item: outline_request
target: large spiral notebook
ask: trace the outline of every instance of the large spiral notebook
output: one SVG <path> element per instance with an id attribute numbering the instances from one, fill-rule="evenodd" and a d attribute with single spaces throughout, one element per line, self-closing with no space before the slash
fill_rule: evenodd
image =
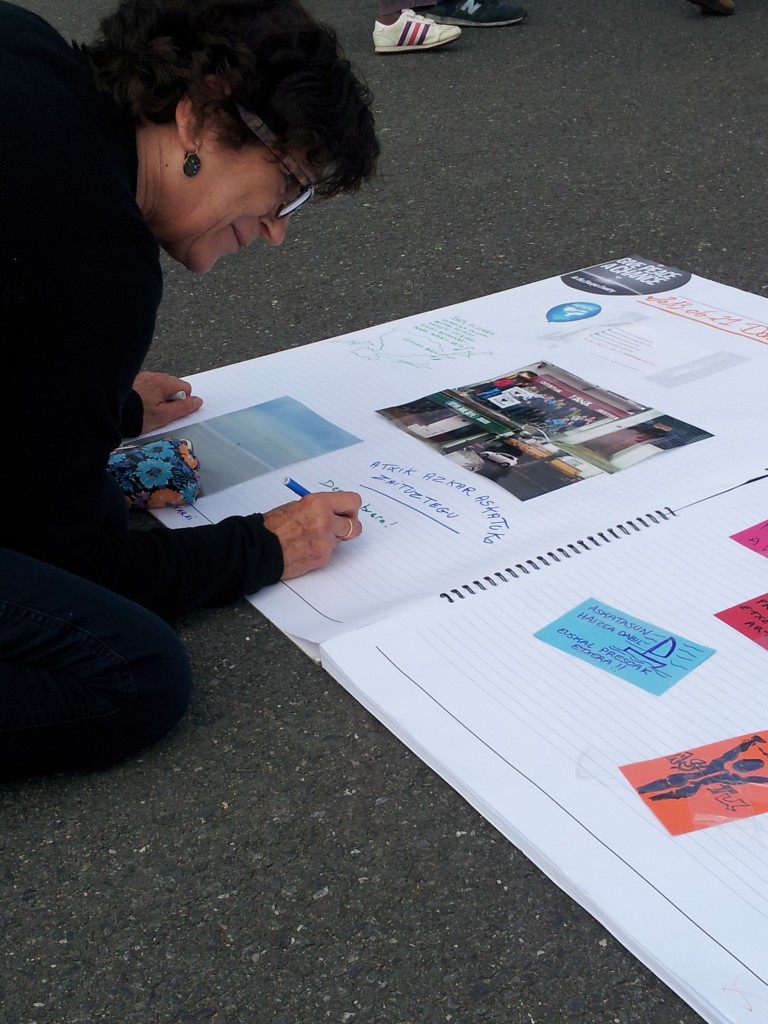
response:
<path id="1" fill-rule="evenodd" d="M 763 682 L 768 656 L 760 630 L 768 628 L 762 528 L 768 518 L 764 432 L 768 347 L 768 300 L 633 255 L 410 318 L 197 375 L 191 380 L 206 405 L 176 431 L 192 439 L 202 465 L 203 492 L 194 507 L 162 510 L 158 517 L 172 528 L 204 523 L 296 500 L 283 483 L 288 475 L 310 491 L 355 490 L 362 496 L 363 537 L 338 548 L 328 567 L 252 596 L 252 603 L 305 650 L 708 1019 L 718 1024 L 768 1018 L 768 944 L 764 940 L 768 818 L 759 810 L 768 717 Z"/>
<path id="2" fill-rule="evenodd" d="M 370 711 L 711 1024 L 747 1024 L 768 1019 L 768 489 L 766 480 L 691 507 L 664 525 L 557 565 L 422 611 L 393 618 L 323 644 L 324 666 Z"/>

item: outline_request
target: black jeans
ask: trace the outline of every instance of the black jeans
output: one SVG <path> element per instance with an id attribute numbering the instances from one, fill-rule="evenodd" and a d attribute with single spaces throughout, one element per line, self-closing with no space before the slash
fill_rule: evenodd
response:
<path id="1" fill-rule="evenodd" d="M 56 771 L 80 771 L 104 767 L 122 759 L 157 740 L 181 718 L 190 700 L 191 676 L 187 655 L 175 631 L 155 614 L 121 596 L 64 571 L 0 547 L 0 781 Z"/>

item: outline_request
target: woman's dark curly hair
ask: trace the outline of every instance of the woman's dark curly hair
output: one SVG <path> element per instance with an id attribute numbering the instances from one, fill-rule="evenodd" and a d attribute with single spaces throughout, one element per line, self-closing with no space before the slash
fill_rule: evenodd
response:
<path id="1" fill-rule="evenodd" d="M 281 146 L 305 159 L 318 176 L 317 193 L 327 196 L 354 191 L 373 174 L 380 147 L 374 131 L 370 92 L 344 57 L 333 29 L 312 18 L 297 0 L 122 0 L 116 12 L 101 21 L 99 38 L 84 47 L 94 68 L 98 85 L 112 95 L 120 107 L 138 123 L 173 121 L 178 101 L 188 95 L 203 122 L 211 119 L 222 143 L 236 149 L 258 142 L 236 112 L 235 101 L 262 117 L 279 138 Z M 220 88 L 212 87 L 210 76 L 216 76 L 228 95 L 222 100 Z"/>

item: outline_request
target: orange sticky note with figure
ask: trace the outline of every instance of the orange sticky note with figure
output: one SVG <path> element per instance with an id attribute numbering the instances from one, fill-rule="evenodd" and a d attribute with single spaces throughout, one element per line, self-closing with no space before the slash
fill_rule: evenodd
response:
<path id="1" fill-rule="evenodd" d="M 619 768 L 646 805 L 652 811 L 672 835 L 679 835 L 768 812 L 768 729 L 645 761 L 623 766 Z"/>

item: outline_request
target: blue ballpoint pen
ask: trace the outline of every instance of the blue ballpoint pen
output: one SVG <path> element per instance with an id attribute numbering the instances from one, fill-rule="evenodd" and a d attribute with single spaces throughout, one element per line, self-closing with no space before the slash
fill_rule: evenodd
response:
<path id="1" fill-rule="evenodd" d="M 283 480 L 284 485 L 288 487 L 292 491 L 299 496 L 302 497 L 311 493 L 310 491 L 294 480 L 289 477 L 285 477 Z"/>

